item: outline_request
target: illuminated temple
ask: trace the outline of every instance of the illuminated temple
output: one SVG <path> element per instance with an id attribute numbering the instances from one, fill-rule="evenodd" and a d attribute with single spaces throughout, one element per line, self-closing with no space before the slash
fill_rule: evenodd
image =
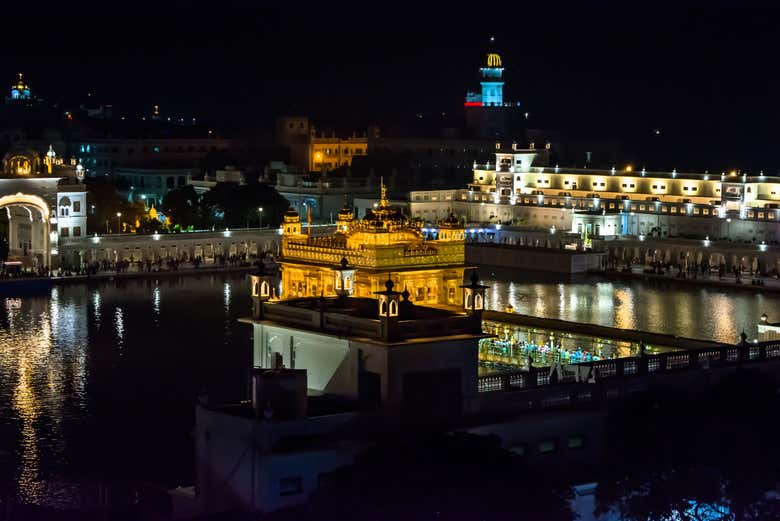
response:
<path id="1" fill-rule="evenodd" d="M 382 184 L 380 201 L 376 208 L 368 211 L 363 219 L 355 220 L 351 208 L 343 208 L 338 214 L 336 231 L 331 235 L 314 237 L 304 232 L 299 214 L 292 208 L 288 209 L 283 222 L 282 252 L 280 263 L 282 281 L 281 298 L 288 298 L 337 295 L 342 292 L 357 297 L 375 297 L 374 293 L 383 290 L 388 279 L 392 279 L 397 289 L 408 291 L 410 300 L 421 304 L 446 305 L 461 305 L 465 263 L 464 227 L 458 219 L 451 217 L 441 222 L 437 240 L 427 240 L 423 238 L 419 224 L 413 222 L 398 209 L 389 205 L 386 187 Z"/>

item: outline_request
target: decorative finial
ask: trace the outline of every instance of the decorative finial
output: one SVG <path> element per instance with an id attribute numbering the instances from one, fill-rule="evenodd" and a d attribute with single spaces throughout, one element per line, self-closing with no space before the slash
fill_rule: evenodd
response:
<path id="1" fill-rule="evenodd" d="M 393 289 L 394 284 L 392 280 L 388 274 L 388 279 L 385 283 L 386 288 L 388 292 L 392 291 Z"/>
<path id="2" fill-rule="evenodd" d="M 402 296 L 404 300 L 405 301 L 409 301 L 410 293 L 408 290 L 408 289 L 405 285 L 404 290 L 402 293 Z"/>
<path id="3" fill-rule="evenodd" d="M 474 286 L 478 285 L 479 281 L 479 277 L 478 272 L 477 270 L 473 270 L 471 276 L 471 281 L 473 286 Z"/>
<path id="4" fill-rule="evenodd" d="M 340 261 L 340 264 L 342 269 L 346 269 L 348 264 L 348 259 L 347 261 L 346 257 L 342 257 Z"/>

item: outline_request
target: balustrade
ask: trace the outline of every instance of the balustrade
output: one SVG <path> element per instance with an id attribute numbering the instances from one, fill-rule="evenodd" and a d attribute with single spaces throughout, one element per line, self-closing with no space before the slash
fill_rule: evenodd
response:
<path id="1" fill-rule="evenodd" d="M 780 342 L 773 341 L 730 347 L 724 347 L 699 351 L 673 352 L 643 357 L 622 358 L 613 360 L 581 363 L 575 365 L 593 367 L 596 382 L 603 380 L 616 381 L 622 378 L 630 378 L 646 375 L 662 374 L 687 370 L 695 370 L 713 366 L 727 366 L 780 360 Z M 573 373 L 564 372 L 558 379 L 550 379 L 551 371 L 548 366 L 524 371 L 504 372 L 478 377 L 478 389 L 479 393 L 501 391 L 506 392 L 527 391 L 541 387 L 561 385 L 581 385 L 574 383 Z M 588 390 L 588 397 L 580 399 L 579 394 L 575 401 L 592 401 Z"/>

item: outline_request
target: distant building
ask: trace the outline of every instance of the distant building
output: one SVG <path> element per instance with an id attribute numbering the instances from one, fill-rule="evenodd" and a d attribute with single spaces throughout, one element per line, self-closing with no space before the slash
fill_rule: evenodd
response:
<path id="1" fill-rule="evenodd" d="M 158 168 L 151 167 L 143 168 L 122 167 L 116 169 L 114 174 L 116 179 L 119 193 L 129 201 L 143 201 L 149 209 L 152 205 L 159 208 L 165 195 L 174 189 L 183 187 L 191 183 L 192 171 L 188 169 Z"/>
<path id="2" fill-rule="evenodd" d="M 367 136 L 365 132 L 361 135 L 354 133 L 347 137 L 339 137 L 332 131 L 329 136 L 322 132 L 318 135 L 316 129 L 307 117 L 288 117 L 277 119 L 277 126 L 276 137 L 278 144 L 288 147 L 290 151 L 290 164 L 305 172 L 309 171 L 326 172 L 341 167 L 351 165 L 353 157 L 367 154 L 368 147 Z"/>
<path id="3" fill-rule="evenodd" d="M 30 87 L 24 82 L 22 73 L 18 73 L 18 79 L 11 87 L 9 96 L 6 100 L 6 102 L 14 103 L 27 101 L 32 99 Z"/>
<path id="4" fill-rule="evenodd" d="M 671 172 L 651 172 L 629 166 L 607 170 L 548 166 L 549 149 L 532 146 L 523 150 L 513 143 L 510 148 L 496 143 L 494 161 L 473 164 L 473 178 L 467 187 L 453 190 L 419 190 L 410 192 L 411 215 L 433 225 L 451 212 L 472 223 L 512 224 L 545 229 L 567 230 L 591 237 L 632 235 L 636 236 L 722 238 L 770 242 L 780 240 L 780 178 L 761 174 L 749 176 L 735 172 L 718 174 Z"/>

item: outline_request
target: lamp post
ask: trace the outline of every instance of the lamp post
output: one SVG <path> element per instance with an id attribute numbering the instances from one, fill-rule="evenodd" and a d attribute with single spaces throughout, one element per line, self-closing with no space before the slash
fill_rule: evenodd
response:
<path id="1" fill-rule="evenodd" d="M 121 233 L 121 228 L 120 219 L 122 215 L 121 211 L 116 213 L 117 221 L 117 233 Z"/>
<path id="2" fill-rule="evenodd" d="M 262 228 L 263 206 L 258 208 L 259 214 L 259 227 Z"/>

